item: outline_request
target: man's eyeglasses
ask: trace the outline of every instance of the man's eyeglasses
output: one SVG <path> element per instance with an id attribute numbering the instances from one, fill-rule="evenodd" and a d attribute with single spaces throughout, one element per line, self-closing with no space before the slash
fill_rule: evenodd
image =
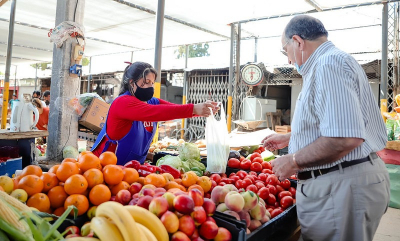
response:
<path id="1" fill-rule="evenodd" d="M 285 52 L 284 47 L 289 43 L 289 39 L 284 45 L 281 50 L 280 50 L 283 55 L 288 56 L 286 50 Z"/>

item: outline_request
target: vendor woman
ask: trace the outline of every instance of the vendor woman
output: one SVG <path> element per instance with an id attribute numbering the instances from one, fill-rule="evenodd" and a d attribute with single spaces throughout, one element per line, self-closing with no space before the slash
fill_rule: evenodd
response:
<path id="1" fill-rule="evenodd" d="M 153 97 L 154 91 L 154 86 L 157 75 L 156 71 L 150 64 L 142 62 L 135 62 L 127 67 L 124 72 L 122 85 L 119 95 L 111 104 L 105 124 L 98 137 L 91 151 L 97 156 L 106 151 L 110 151 L 116 154 L 118 161 L 117 165 L 123 165 L 127 162 L 133 160 L 137 160 L 142 163 L 145 161 L 149 148 L 155 133 L 158 121 L 163 121 L 186 118 L 197 116 L 208 117 L 211 113 L 210 107 L 214 112 L 217 110 L 217 103 L 208 101 L 208 102 L 197 104 L 187 104 L 181 105 L 168 102 L 164 100 Z"/>

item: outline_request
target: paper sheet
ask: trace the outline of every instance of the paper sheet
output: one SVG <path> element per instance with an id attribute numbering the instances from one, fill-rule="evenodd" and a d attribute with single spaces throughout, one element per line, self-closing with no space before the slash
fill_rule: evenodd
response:
<path id="1" fill-rule="evenodd" d="M 248 133 L 231 131 L 230 135 L 229 142 L 230 147 L 237 147 L 254 145 L 258 145 L 262 144 L 261 141 L 268 135 L 276 133 L 276 132 L 268 128 L 257 131 Z"/>

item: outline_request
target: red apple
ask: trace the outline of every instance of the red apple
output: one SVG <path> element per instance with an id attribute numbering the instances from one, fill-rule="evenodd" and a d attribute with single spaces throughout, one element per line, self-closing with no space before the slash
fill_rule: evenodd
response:
<path id="1" fill-rule="evenodd" d="M 189 215 L 185 215 L 179 219 L 179 231 L 181 231 L 187 235 L 188 237 L 192 236 L 193 233 L 196 228 L 194 220 Z"/>
<path id="2" fill-rule="evenodd" d="M 116 197 L 117 196 L 111 196 L 110 201 L 115 201 Z"/>
<path id="3" fill-rule="evenodd" d="M 197 227 L 194 232 L 190 238 L 192 241 L 197 238 L 200 238 L 199 233 Z"/>
<path id="4" fill-rule="evenodd" d="M 153 213 L 154 214 L 159 217 L 165 213 L 168 209 L 168 201 L 163 197 L 156 197 L 150 202 L 149 207 L 149 211 Z"/>
<path id="5" fill-rule="evenodd" d="M 132 198 L 139 198 L 139 196 L 140 198 L 139 193 L 134 193 L 136 194 L 132 195 Z"/>
<path id="6" fill-rule="evenodd" d="M 155 194 L 153 197 L 155 198 L 158 197 L 162 197 L 164 193 L 160 192 L 156 193 Z"/>
<path id="7" fill-rule="evenodd" d="M 121 190 L 117 193 L 116 197 L 116 201 L 124 205 L 128 204 L 130 202 L 131 198 L 131 193 L 127 190 Z"/>
<path id="8" fill-rule="evenodd" d="M 174 210 L 173 201 L 175 199 L 175 195 L 169 192 L 167 192 L 163 194 L 162 197 L 163 197 L 167 200 L 169 208 L 167 209 L 171 211 L 173 211 Z"/>
<path id="9" fill-rule="evenodd" d="M 200 228 L 199 231 L 200 236 L 207 239 L 213 239 L 217 236 L 218 232 L 218 227 L 215 223 L 208 221 L 207 221 L 203 223 Z"/>
<path id="10" fill-rule="evenodd" d="M 168 233 L 172 234 L 178 231 L 179 225 L 179 220 L 177 216 L 172 212 L 171 211 L 167 211 L 162 215 L 160 219 L 166 229 Z"/>
<path id="11" fill-rule="evenodd" d="M 225 228 L 221 227 L 219 227 L 218 230 L 218 232 L 214 239 L 214 241 L 230 241 L 232 240 L 232 236 L 230 232 Z"/>
<path id="12" fill-rule="evenodd" d="M 154 190 L 156 194 L 159 193 L 164 193 L 167 191 L 163 188 L 157 188 Z"/>
<path id="13" fill-rule="evenodd" d="M 137 206 L 144 207 L 142 208 L 148 209 L 149 206 L 151 201 L 152 201 L 153 197 L 149 196 L 144 196 L 140 197 L 137 203 Z"/>
<path id="14" fill-rule="evenodd" d="M 194 207 L 194 202 L 192 198 L 186 195 L 180 195 L 176 197 L 175 198 L 173 202 L 173 203 L 175 210 L 183 214 L 189 214 L 193 211 Z"/>
<path id="15" fill-rule="evenodd" d="M 212 200 L 208 198 L 204 198 L 204 200 L 203 207 L 205 211 L 208 216 L 212 216 L 214 213 L 216 209 L 216 205 L 215 204 Z"/>
<path id="16" fill-rule="evenodd" d="M 142 184 L 135 182 L 133 183 L 132 183 L 129 189 L 130 193 L 133 195 L 137 193 L 139 193 L 142 188 Z"/>
<path id="17" fill-rule="evenodd" d="M 179 231 L 175 233 L 174 233 L 171 238 L 171 241 L 191 241 L 190 238 L 184 233 Z"/>
<path id="18" fill-rule="evenodd" d="M 197 238 L 192 239 L 192 241 L 203 241 L 205 240 L 200 237 L 195 237 Z"/>
<path id="19" fill-rule="evenodd" d="M 216 225 L 216 223 L 215 219 L 209 216 L 206 218 L 206 222 L 209 221 L 214 222 Z"/>
<path id="20" fill-rule="evenodd" d="M 209 192 L 213 192 L 212 191 L 218 184 L 213 180 L 210 182 L 212 183 L 211 188 L 209 191 Z"/>
<path id="21" fill-rule="evenodd" d="M 204 199 L 202 195 L 201 191 L 200 191 L 197 189 L 191 189 L 189 192 L 189 196 L 193 199 L 195 207 L 196 206 L 202 206 L 204 201 Z"/>
<path id="22" fill-rule="evenodd" d="M 195 222 L 195 225 L 198 226 L 205 222 L 207 217 L 207 215 L 203 207 L 201 206 L 195 206 L 194 210 L 191 214 L 191 216 Z"/>
<path id="23" fill-rule="evenodd" d="M 139 192 L 139 196 L 144 196 L 148 195 L 146 196 L 151 196 L 153 197 L 155 195 L 155 191 L 153 189 L 149 188 L 144 188 Z"/>
<path id="24" fill-rule="evenodd" d="M 66 228 L 65 231 L 67 231 L 65 235 L 73 234 L 77 234 L 80 235 L 80 229 L 76 226 L 70 226 Z"/>
<path id="25" fill-rule="evenodd" d="M 129 201 L 128 205 L 136 205 L 138 202 L 139 198 L 132 198 L 130 202 Z"/>

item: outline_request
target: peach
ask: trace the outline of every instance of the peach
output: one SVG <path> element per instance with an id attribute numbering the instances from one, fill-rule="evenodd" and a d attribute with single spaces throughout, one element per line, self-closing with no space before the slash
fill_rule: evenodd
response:
<path id="1" fill-rule="evenodd" d="M 214 188 L 211 194 L 211 198 L 213 202 L 217 205 L 220 203 L 224 202 L 225 198 L 229 191 L 230 190 L 221 186 L 218 186 Z"/>
<path id="2" fill-rule="evenodd" d="M 216 211 L 223 212 L 228 210 L 228 209 L 225 203 L 221 203 L 217 206 Z"/>
<path id="3" fill-rule="evenodd" d="M 199 232 L 200 236 L 206 239 L 213 239 L 217 236 L 218 232 L 218 226 L 214 223 L 209 221 L 205 221 L 200 227 Z"/>
<path id="4" fill-rule="evenodd" d="M 232 191 L 228 193 L 225 198 L 225 203 L 228 208 L 232 211 L 238 212 L 242 210 L 244 210 L 243 209 L 245 202 L 243 197 L 242 196 L 242 195 L 235 191 Z"/>
<path id="5" fill-rule="evenodd" d="M 139 198 L 132 198 L 130 202 L 129 201 L 128 205 L 136 205 L 138 202 Z"/>
<path id="6" fill-rule="evenodd" d="M 147 184 L 143 186 L 142 189 L 147 188 L 151 188 L 149 189 L 155 190 L 156 188 L 156 186 L 152 184 Z"/>
<path id="7" fill-rule="evenodd" d="M 269 221 L 270 219 L 270 218 L 267 214 L 263 216 L 261 220 L 260 220 L 262 224 L 263 224 Z"/>
<path id="8" fill-rule="evenodd" d="M 218 230 L 218 232 L 214 239 L 214 241 L 230 241 L 232 240 L 232 236 L 230 232 L 225 228 L 221 227 L 219 227 Z"/>
<path id="9" fill-rule="evenodd" d="M 189 196 L 193 199 L 195 206 L 202 206 L 204 202 L 204 199 L 202 193 L 197 189 L 191 189 L 189 192 Z"/>
<path id="10" fill-rule="evenodd" d="M 246 232 L 246 234 L 250 234 L 251 232 L 247 227 Z"/>
<path id="11" fill-rule="evenodd" d="M 152 198 L 155 194 L 155 191 L 153 189 L 149 188 L 141 188 L 143 189 L 139 192 L 139 196 L 152 196 Z"/>
<path id="12" fill-rule="evenodd" d="M 190 238 L 192 241 L 197 238 L 201 238 L 200 237 L 197 227 L 194 232 Z"/>
<path id="13" fill-rule="evenodd" d="M 193 211 L 194 207 L 194 202 L 192 198 L 186 195 L 180 195 L 176 197 L 175 196 L 173 203 L 174 209 L 183 214 L 189 214 Z"/>
<path id="14" fill-rule="evenodd" d="M 150 202 L 149 207 L 149 211 L 153 213 L 154 214 L 159 217 L 165 213 L 168 209 L 168 201 L 163 197 L 156 197 Z"/>
<path id="15" fill-rule="evenodd" d="M 130 202 L 131 198 L 131 193 L 127 190 L 121 190 L 117 193 L 116 197 L 116 201 L 124 205 L 128 204 Z"/>
<path id="16" fill-rule="evenodd" d="M 190 238 L 184 233 L 179 231 L 175 233 L 174 233 L 171 238 L 171 241 L 191 241 Z"/>
<path id="17" fill-rule="evenodd" d="M 191 218 L 192 217 L 194 221 L 196 226 L 198 226 L 202 224 L 202 223 L 206 221 L 207 215 L 203 207 L 201 206 L 196 206 L 195 205 L 194 210 L 191 214 Z"/>
<path id="18" fill-rule="evenodd" d="M 245 203 L 243 209 L 246 210 L 250 210 L 256 206 L 258 201 L 258 197 L 257 196 L 254 192 L 250 191 L 246 191 L 246 192 L 239 193 L 241 194 L 243 198 Z"/>
<path id="19" fill-rule="evenodd" d="M 196 228 L 194 220 L 188 215 L 184 215 L 183 217 L 179 218 L 179 231 L 183 232 L 184 233 L 189 237 L 194 233 L 194 231 Z"/>
<path id="20" fill-rule="evenodd" d="M 241 220 L 239 214 L 236 212 L 229 210 L 225 211 L 223 213 L 231 216 L 235 218 L 239 221 Z"/>
<path id="21" fill-rule="evenodd" d="M 151 201 L 152 201 L 153 197 L 149 196 L 144 196 L 140 197 L 137 203 L 137 206 L 144 207 L 142 208 L 148 209 L 149 206 Z"/>
<path id="22" fill-rule="evenodd" d="M 163 188 L 159 188 L 161 187 L 157 188 L 154 190 L 156 194 L 159 193 L 164 193 L 167 191 Z"/>
<path id="23" fill-rule="evenodd" d="M 129 189 L 128 189 L 132 195 L 137 194 L 135 193 L 139 193 L 142 188 L 142 184 L 135 182 L 133 183 L 132 183 Z"/>
<path id="24" fill-rule="evenodd" d="M 206 222 L 209 221 L 210 221 L 216 224 L 216 223 L 215 219 L 209 216 L 206 218 Z"/>
<path id="25" fill-rule="evenodd" d="M 204 200 L 203 207 L 206 212 L 206 213 L 208 216 L 212 216 L 214 213 L 216 209 L 216 205 L 212 200 L 208 198 L 204 198 Z"/>
<path id="26" fill-rule="evenodd" d="M 263 216 L 267 215 L 266 214 L 266 211 L 265 206 L 264 206 L 260 203 L 258 203 L 254 208 L 249 211 L 252 218 L 256 220 L 261 220 Z"/>
<path id="27" fill-rule="evenodd" d="M 230 191 L 234 191 L 238 192 L 238 190 L 236 186 L 232 184 L 228 184 L 223 187 L 227 189 Z"/>
<path id="28" fill-rule="evenodd" d="M 139 196 L 140 198 L 139 193 L 136 193 L 132 195 L 132 198 L 139 198 Z"/>
<path id="29" fill-rule="evenodd" d="M 171 211 L 167 211 L 162 215 L 160 219 L 166 229 L 168 233 L 172 234 L 179 230 L 179 220 L 177 216 L 172 212 Z"/>
<path id="30" fill-rule="evenodd" d="M 239 212 L 238 213 L 238 214 L 241 220 L 245 220 L 248 228 L 250 225 L 251 217 L 249 213 L 248 212 L 248 211 L 243 210 Z"/>
<path id="31" fill-rule="evenodd" d="M 154 198 L 159 197 L 160 197 L 164 194 L 161 192 L 157 192 L 159 193 L 155 193 L 154 197 L 153 195 Z"/>
<path id="32" fill-rule="evenodd" d="M 260 221 L 258 220 L 253 220 L 255 219 L 251 220 L 249 228 L 250 231 L 253 231 L 262 225 Z"/>
<path id="33" fill-rule="evenodd" d="M 175 195 L 169 192 L 167 192 L 163 194 L 162 197 L 163 197 L 167 200 L 169 209 L 171 211 L 173 211 L 174 207 L 173 206 L 173 201 L 175 197 Z"/>

